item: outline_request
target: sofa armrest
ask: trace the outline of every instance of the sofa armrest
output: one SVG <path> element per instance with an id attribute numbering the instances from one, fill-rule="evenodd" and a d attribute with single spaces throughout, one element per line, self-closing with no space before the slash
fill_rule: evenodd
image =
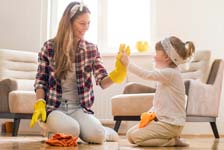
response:
<path id="1" fill-rule="evenodd" d="M 187 103 L 187 107 L 186 109 L 187 115 L 196 116 L 206 116 L 217 117 L 218 115 L 220 99 L 220 94 L 218 94 L 221 89 L 217 88 L 214 88 L 214 85 L 207 84 L 200 82 L 202 81 L 195 80 L 191 80 L 190 82 L 188 98 Z"/>
<path id="2" fill-rule="evenodd" d="M 12 91 L 17 90 L 18 86 L 17 85 L 17 81 L 14 79 L 3 79 L 1 80 L 0 81 L 0 112 L 10 112 L 9 109 L 9 103 L 8 99 L 9 97 L 9 93 Z"/>
<path id="3" fill-rule="evenodd" d="M 112 115 L 115 116 L 140 116 L 141 113 L 144 112 L 148 111 L 152 106 L 153 103 L 154 93 L 144 93 L 140 94 L 122 94 L 114 96 L 111 98 L 112 104 Z"/>
<path id="4" fill-rule="evenodd" d="M 145 93 L 155 93 L 156 89 L 152 87 L 148 86 L 145 85 L 140 83 L 135 82 L 131 82 L 127 84 L 126 85 L 124 89 L 123 94 L 130 94 Z"/>
<path id="5" fill-rule="evenodd" d="M 8 100 L 10 112 L 13 113 L 24 113 L 29 114 L 33 113 L 35 101 L 36 101 L 36 96 L 34 91 L 29 91 L 15 90 L 17 91 L 13 91 L 9 93 L 9 100 Z"/>

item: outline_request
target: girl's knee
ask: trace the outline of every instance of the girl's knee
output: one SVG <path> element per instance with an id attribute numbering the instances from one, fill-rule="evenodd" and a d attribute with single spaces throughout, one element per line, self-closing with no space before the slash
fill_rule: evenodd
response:
<path id="1" fill-rule="evenodd" d="M 136 135 L 135 132 L 129 132 L 127 133 L 128 141 L 133 144 L 138 144 L 136 143 L 142 142 L 143 139 Z"/>
<path id="2" fill-rule="evenodd" d="M 135 143 L 133 139 L 134 135 L 133 130 L 128 130 L 126 134 L 127 136 L 128 141 L 132 144 L 136 144 Z"/>
<path id="3" fill-rule="evenodd" d="M 135 144 L 134 141 L 133 141 L 131 136 L 129 136 L 127 137 L 128 141 L 132 144 Z"/>

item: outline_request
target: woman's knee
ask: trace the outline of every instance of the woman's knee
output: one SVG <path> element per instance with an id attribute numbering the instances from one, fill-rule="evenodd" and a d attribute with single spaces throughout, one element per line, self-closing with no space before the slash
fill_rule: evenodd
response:
<path id="1" fill-rule="evenodd" d="M 52 132 L 57 132 L 66 134 L 70 134 L 78 137 L 80 133 L 80 128 L 79 124 L 76 120 L 60 111 L 54 111 L 50 113 L 47 119 L 47 128 Z"/>
<path id="2" fill-rule="evenodd" d="M 81 132 L 81 135 L 80 135 L 83 140 L 88 143 L 102 144 L 105 140 L 105 131 L 103 127 L 100 126 L 96 128 L 91 130 L 86 129 L 86 132 Z"/>

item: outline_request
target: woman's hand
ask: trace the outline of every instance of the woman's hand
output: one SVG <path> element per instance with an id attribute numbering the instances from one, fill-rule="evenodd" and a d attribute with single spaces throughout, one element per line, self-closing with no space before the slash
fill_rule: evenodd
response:
<path id="1" fill-rule="evenodd" d="M 124 57 L 128 57 L 126 56 L 130 54 L 130 47 L 124 44 L 120 44 L 119 51 L 119 52 L 116 57 L 115 65 L 115 69 L 110 72 L 109 75 L 110 79 L 115 83 L 122 83 L 125 79 L 127 74 L 127 70 L 126 68 L 128 64 L 129 63 L 126 63 L 128 61 L 125 61 L 125 64 L 124 65 L 121 61 L 121 57 L 122 59 L 123 55 L 125 55 Z M 125 58 L 123 59 L 126 60 Z"/>
<path id="2" fill-rule="evenodd" d="M 35 125 L 40 118 L 41 120 L 44 121 L 46 120 L 46 103 L 44 99 L 39 99 L 39 100 L 35 102 L 34 109 L 34 110 L 30 124 L 31 129 L 34 125 L 34 123 Z"/>

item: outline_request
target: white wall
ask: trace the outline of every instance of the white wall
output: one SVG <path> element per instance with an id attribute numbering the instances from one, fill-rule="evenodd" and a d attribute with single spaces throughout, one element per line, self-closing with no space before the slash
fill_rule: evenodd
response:
<path id="1" fill-rule="evenodd" d="M 19 50 L 34 51 L 39 51 L 43 43 L 47 37 L 47 14 L 48 0 L 1 0 L 0 3 L 0 48 L 13 49 Z M 40 127 L 36 126 L 32 129 L 29 128 L 29 120 L 22 120 L 21 122 L 19 131 L 26 133 L 31 131 L 34 132 L 39 133 Z M 0 125 L 6 120 L 0 119 Z"/>
<path id="2" fill-rule="evenodd" d="M 208 49 L 212 51 L 212 58 L 219 58 L 224 59 L 224 46 L 223 42 L 224 28 L 224 20 L 221 18 L 224 18 L 224 11 L 223 7 L 224 5 L 224 1 L 220 0 L 213 1 L 209 0 L 167 0 L 169 1 L 161 0 L 152 0 L 152 30 L 152 43 L 154 43 L 159 40 L 160 40 L 166 36 L 174 35 L 180 37 L 184 41 L 190 40 L 194 42 L 197 50 Z M 183 134 L 212 134 L 211 128 L 209 123 L 187 123 L 184 129 Z M 224 108 L 223 101 L 221 101 L 220 106 L 220 111 L 219 116 L 217 119 L 217 124 L 220 134 L 224 134 L 224 127 L 223 129 L 224 121 Z M 133 60 L 139 63 L 145 67 L 149 65 L 139 62 L 146 59 L 142 59 L 138 57 L 134 57 Z M 130 76 L 128 80 L 131 81 L 138 81 L 140 80 L 133 77 L 135 76 Z M 224 100 L 224 80 L 223 83 L 222 96 L 221 100 Z M 110 64 L 105 63 L 106 66 Z M 154 50 L 153 46 L 151 49 Z"/>
<path id="3" fill-rule="evenodd" d="M 21 50 L 34 51 L 38 51 L 44 40 L 46 40 L 47 32 L 46 33 L 47 25 L 47 0 L 1 0 L 0 3 L 0 35 L 1 33 L 0 40 L 0 48 L 16 49 Z"/>
<path id="4" fill-rule="evenodd" d="M 152 0 L 153 6 L 152 15 L 153 13 L 153 18 L 152 37 L 154 42 L 164 37 L 164 36 L 175 35 L 179 37 L 184 40 L 190 40 L 194 42 L 197 49 L 211 49 L 215 57 L 224 58 L 224 51 L 223 53 L 224 46 L 223 42 L 224 28 L 224 10 L 223 8 L 224 4 L 224 0 L 217 0 L 213 1 L 209 0 L 171 0 L 167 1 L 161 0 Z"/>
<path id="5" fill-rule="evenodd" d="M 152 37 L 154 42 L 155 42 L 166 36 L 175 35 L 179 37 L 185 41 L 190 40 L 194 42 L 198 50 L 203 49 L 208 49 L 212 50 L 212 58 L 220 58 L 224 59 L 224 37 L 223 39 L 224 31 L 224 10 L 223 8 L 224 4 L 224 0 L 216 0 L 214 1 L 208 0 L 154 0 L 152 1 L 153 7 L 152 13 L 153 17 Z M 188 123 L 184 129 L 184 133 L 197 134 L 211 134 L 212 132 L 209 123 Z M 224 127 L 223 129 L 224 121 L 224 84 L 223 80 L 223 86 L 219 117 L 218 117 L 217 121 L 218 129 L 221 134 L 224 134 Z"/>

